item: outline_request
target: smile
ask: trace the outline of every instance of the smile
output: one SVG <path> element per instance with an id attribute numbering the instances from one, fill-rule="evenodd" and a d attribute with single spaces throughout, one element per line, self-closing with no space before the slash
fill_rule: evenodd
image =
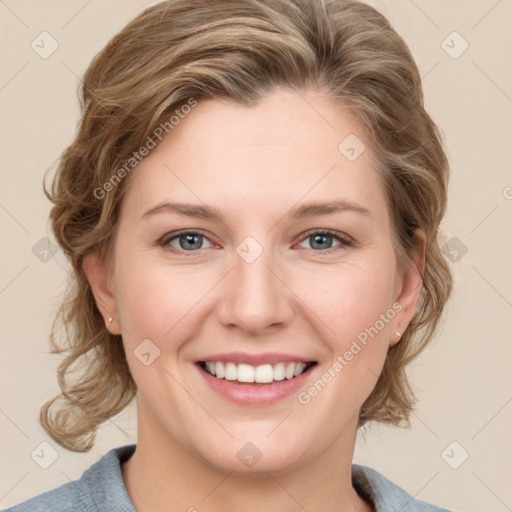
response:
<path id="1" fill-rule="evenodd" d="M 269 364 L 264 364 L 256 366 L 244 363 L 226 362 L 219 361 L 215 362 L 211 361 L 201 361 L 198 364 L 206 373 L 217 378 L 242 383 L 270 384 L 274 382 L 293 379 L 303 374 L 311 367 L 317 364 L 316 362 L 281 362 L 273 365 Z"/>

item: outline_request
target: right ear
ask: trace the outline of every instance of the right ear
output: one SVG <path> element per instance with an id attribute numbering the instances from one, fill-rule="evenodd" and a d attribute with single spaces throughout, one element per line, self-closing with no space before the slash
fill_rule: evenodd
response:
<path id="1" fill-rule="evenodd" d="M 112 290 L 109 273 L 106 265 L 100 258 L 96 252 L 92 252 L 85 255 L 82 266 L 93 293 L 97 306 L 104 318 L 105 324 L 111 334 L 121 334 L 120 326 L 118 320 L 117 307 L 115 297 Z"/>

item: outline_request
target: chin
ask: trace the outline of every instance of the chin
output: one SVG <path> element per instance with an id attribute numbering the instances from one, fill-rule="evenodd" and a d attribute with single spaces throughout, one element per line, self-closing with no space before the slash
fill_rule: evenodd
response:
<path id="1" fill-rule="evenodd" d="M 268 472 L 276 473 L 289 471 L 297 466 L 299 461 L 306 455 L 300 451 L 304 447 L 303 443 L 294 443 L 283 438 L 265 439 L 267 432 L 257 438 L 248 436 L 241 438 L 236 437 L 227 441 L 223 439 L 218 441 L 215 446 L 212 442 L 198 451 L 200 456 L 211 466 L 218 470 L 241 475 L 250 475 L 256 477 L 268 477 Z M 207 448 L 206 453 L 203 449 Z"/>

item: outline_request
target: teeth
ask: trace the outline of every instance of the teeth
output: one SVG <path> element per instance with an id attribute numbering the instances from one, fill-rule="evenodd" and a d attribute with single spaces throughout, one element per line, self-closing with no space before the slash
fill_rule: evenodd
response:
<path id="1" fill-rule="evenodd" d="M 285 376 L 285 364 L 283 363 L 279 363 L 274 366 L 273 371 L 273 378 L 274 380 L 279 381 L 284 380 Z"/>
<path id="2" fill-rule="evenodd" d="M 258 366 L 254 366 L 246 364 L 237 364 L 230 362 L 225 363 L 221 362 L 206 362 L 205 367 L 206 371 L 217 378 L 246 383 L 270 383 L 274 381 L 281 381 L 285 379 L 291 379 L 300 375 L 305 371 L 307 364 L 302 362 L 280 363 L 274 365 L 266 364 Z"/>
<path id="3" fill-rule="evenodd" d="M 304 370 L 306 366 L 306 364 L 304 363 L 298 363 L 296 366 L 294 373 L 295 378 L 296 377 L 300 375 Z"/>
<path id="4" fill-rule="evenodd" d="M 286 379 L 290 379 L 294 377 L 295 366 L 297 366 L 293 363 L 289 363 L 286 367 L 285 371 L 285 375 Z"/>
<path id="5" fill-rule="evenodd" d="M 230 362 L 227 362 L 225 366 L 225 379 L 228 380 L 237 380 L 237 376 L 238 372 L 237 367 L 234 363 Z M 216 363 L 216 365 L 218 364 L 220 363 Z"/>
<path id="6" fill-rule="evenodd" d="M 240 382 L 255 382 L 255 368 L 252 366 L 245 364 L 239 364 L 238 367 L 237 380 Z"/>
<path id="7" fill-rule="evenodd" d="M 259 383 L 268 383 L 274 381 L 274 374 L 273 367 L 269 364 L 261 365 L 255 368 L 255 381 Z"/>
<path id="8" fill-rule="evenodd" d="M 212 367 L 213 365 L 215 368 L 215 373 L 212 374 L 215 375 L 219 378 L 224 378 L 225 376 L 225 372 L 224 365 L 221 363 L 212 363 Z"/>

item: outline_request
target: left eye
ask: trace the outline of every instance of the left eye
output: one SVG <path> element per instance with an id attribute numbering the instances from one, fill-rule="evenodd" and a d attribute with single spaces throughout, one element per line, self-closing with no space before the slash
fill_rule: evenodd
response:
<path id="1" fill-rule="evenodd" d="M 314 232 L 310 232 L 305 238 L 304 241 L 309 239 L 313 240 L 312 244 L 314 249 L 327 250 L 332 250 L 332 247 L 321 246 L 329 240 L 336 239 L 341 243 L 337 247 L 338 249 L 344 247 L 353 245 L 351 240 L 348 236 L 341 233 L 330 231 L 318 231 Z M 337 250 L 336 248 L 333 250 Z"/>
<path id="2" fill-rule="evenodd" d="M 311 232 L 304 237 L 303 241 L 311 239 L 313 249 L 317 249 L 323 251 L 331 251 L 354 245 L 352 239 L 342 233 L 326 230 L 328 231 L 317 231 Z M 200 233 L 192 231 L 185 231 L 163 239 L 160 245 L 174 252 L 192 252 L 204 249 L 201 245 L 203 239 L 208 241 L 207 237 Z M 326 247 L 326 245 L 331 245 L 333 238 L 340 242 L 337 247 Z M 174 240 L 178 241 L 179 248 L 172 244 Z"/>

